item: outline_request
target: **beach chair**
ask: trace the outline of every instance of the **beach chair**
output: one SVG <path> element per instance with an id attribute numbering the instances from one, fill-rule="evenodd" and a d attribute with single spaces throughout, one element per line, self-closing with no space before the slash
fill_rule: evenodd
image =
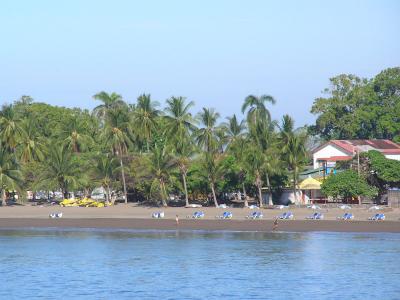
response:
<path id="1" fill-rule="evenodd" d="M 354 215 L 351 213 L 346 213 L 342 216 L 337 218 L 337 219 L 344 220 L 350 220 L 354 219 Z"/>
<path id="2" fill-rule="evenodd" d="M 316 209 L 320 210 L 322 208 L 319 206 L 314 204 L 312 205 L 307 206 L 307 208 L 315 210 L 318 210 Z"/>
<path id="3" fill-rule="evenodd" d="M 381 221 L 385 220 L 385 215 L 382 213 L 378 213 L 373 216 L 368 219 L 370 220 L 377 221 Z"/>
<path id="4" fill-rule="evenodd" d="M 310 216 L 306 217 L 306 219 L 319 220 L 323 219 L 324 218 L 323 214 L 316 212 Z"/>
<path id="5" fill-rule="evenodd" d="M 217 217 L 217 218 L 222 219 L 232 219 L 233 215 L 232 212 L 225 211 L 222 215 L 218 216 Z"/>
<path id="6" fill-rule="evenodd" d="M 262 219 L 263 217 L 263 216 L 262 212 L 256 211 L 252 212 L 249 216 L 246 217 L 249 219 Z"/>
<path id="7" fill-rule="evenodd" d="M 217 207 L 220 208 L 227 208 L 227 205 L 225 204 L 221 204 Z"/>
<path id="8" fill-rule="evenodd" d="M 251 205 L 247 208 L 252 209 L 258 209 L 260 208 L 256 205 Z"/>
<path id="9" fill-rule="evenodd" d="M 157 219 L 161 218 L 164 218 L 164 212 L 155 212 L 152 214 L 152 218 L 159 218 Z"/>
<path id="10" fill-rule="evenodd" d="M 347 205 L 346 205 L 342 204 L 344 205 L 339 205 L 338 207 L 343 210 L 351 209 L 351 206 Z"/>
<path id="11" fill-rule="evenodd" d="M 63 214 L 62 212 L 58 213 L 51 213 L 49 214 L 49 218 L 61 218 Z"/>
<path id="12" fill-rule="evenodd" d="M 197 211 L 193 213 L 192 218 L 198 219 L 203 218 L 204 218 L 205 215 L 204 212 L 200 211 Z"/>
<path id="13" fill-rule="evenodd" d="M 294 216 L 292 212 L 285 212 L 280 216 L 277 218 L 284 220 L 289 220 L 294 218 Z"/>

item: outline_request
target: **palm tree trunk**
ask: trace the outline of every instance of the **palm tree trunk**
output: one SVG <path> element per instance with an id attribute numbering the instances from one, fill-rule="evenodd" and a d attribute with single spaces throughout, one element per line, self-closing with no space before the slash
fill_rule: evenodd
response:
<path id="1" fill-rule="evenodd" d="M 295 203 L 296 205 L 298 201 L 297 194 L 297 182 L 296 177 L 296 173 L 294 170 L 294 177 L 293 181 L 294 183 L 294 187 L 293 191 L 294 189 L 294 195 Z"/>
<path id="2" fill-rule="evenodd" d="M 262 182 L 259 174 L 257 174 L 256 179 L 256 184 L 258 191 L 259 205 L 261 209 L 263 207 L 262 194 Z"/>
<path id="3" fill-rule="evenodd" d="M 273 205 L 272 197 L 272 193 L 269 177 L 268 173 L 267 172 L 266 177 L 267 183 L 269 195 L 268 196 L 268 205 L 271 206 Z"/>
<path id="4" fill-rule="evenodd" d="M 127 194 L 126 183 L 124 169 L 122 157 L 122 153 L 120 152 L 120 158 L 121 172 L 123 183 L 123 187 L 125 200 L 125 204 L 127 204 Z M 120 146 L 120 151 L 121 151 L 121 147 Z"/>
<path id="5" fill-rule="evenodd" d="M 6 191 L 3 187 L 2 194 L 2 206 L 6 206 L 7 205 L 6 198 Z"/>
<path id="6" fill-rule="evenodd" d="M 218 207 L 219 206 L 217 200 L 215 190 L 214 183 L 212 182 L 210 182 L 210 184 L 213 196 L 214 203 L 215 207 Z"/>
<path id="7" fill-rule="evenodd" d="M 248 204 L 248 200 L 246 191 L 245 187 L 245 183 L 243 182 L 242 184 L 243 192 L 245 200 L 244 199 L 245 203 L 244 201 L 244 206 L 246 207 L 250 206 Z"/>
<path id="8" fill-rule="evenodd" d="M 183 171 L 182 173 L 182 177 L 184 189 L 185 195 L 185 206 L 189 206 L 188 194 L 187 187 L 186 179 L 186 175 Z"/>
<path id="9" fill-rule="evenodd" d="M 165 207 L 167 207 L 166 196 L 166 192 L 164 183 L 162 179 L 160 179 L 160 183 L 161 195 L 162 205 Z"/>
<path id="10" fill-rule="evenodd" d="M 109 188 L 107 184 L 104 188 L 105 188 L 106 196 L 106 203 L 109 204 L 110 202 Z"/>

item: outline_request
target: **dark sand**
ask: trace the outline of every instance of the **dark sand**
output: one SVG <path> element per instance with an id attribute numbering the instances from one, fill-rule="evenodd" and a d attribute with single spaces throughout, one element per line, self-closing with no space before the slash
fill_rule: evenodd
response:
<path id="1" fill-rule="evenodd" d="M 186 230 L 215 230 L 238 231 L 261 231 L 265 232 L 272 231 L 273 224 L 273 220 L 194 220 L 183 219 L 179 221 L 179 227 L 176 226 L 175 220 L 169 219 L 151 219 L 107 218 L 98 218 L 66 219 L 68 218 L 56 219 L 22 218 L 0 218 L 0 229 L 9 228 L 104 228 L 127 229 L 135 229 L 174 230 L 178 228 Z M 387 232 L 400 233 L 400 222 L 394 221 L 385 221 L 381 222 L 371 221 L 346 221 L 324 220 L 319 221 L 307 220 L 290 220 L 286 221 L 279 221 L 277 231 L 296 232 L 324 231 L 335 232 Z"/>

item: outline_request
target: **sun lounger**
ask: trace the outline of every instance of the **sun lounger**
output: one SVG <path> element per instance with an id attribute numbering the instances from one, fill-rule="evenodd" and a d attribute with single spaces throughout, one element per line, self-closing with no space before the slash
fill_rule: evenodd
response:
<path id="1" fill-rule="evenodd" d="M 249 216 L 246 217 L 249 219 L 262 219 L 263 217 L 263 216 L 262 212 L 258 211 L 256 211 L 252 212 Z"/>
<path id="2" fill-rule="evenodd" d="M 307 208 L 315 210 L 318 209 L 319 210 L 322 208 L 319 206 L 314 204 L 312 205 L 307 206 Z"/>
<path id="3" fill-rule="evenodd" d="M 323 219 L 324 218 L 323 214 L 316 212 L 310 216 L 306 217 L 306 219 L 319 220 Z"/>
<path id="4" fill-rule="evenodd" d="M 204 218 L 205 215 L 204 212 L 200 211 L 197 211 L 193 213 L 192 218 L 198 219 L 203 218 Z"/>
<path id="5" fill-rule="evenodd" d="M 293 213 L 289 212 L 284 212 L 281 216 L 277 217 L 280 219 L 285 220 L 293 219 L 294 217 Z"/>
<path id="6" fill-rule="evenodd" d="M 164 218 L 164 212 L 155 212 L 152 214 L 152 218 Z"/>
<path id="7" fill-rule="evenodd" d="M 251 205 L 250 204 L 249 209 L 259 209 L 259 207 L 255 205 Z"/>
<path id="8" fill-rule="evenodd" d="M 234 215 L 230 212 L 226 211 L 221 215 L 216 217 L 216 218 L 223 219 L 231 219 L 233 216 Z"/>
<path id="9" fill-rule="evenodd" d="M 379 210 L 380 208 L 380 207 L 375 205 L 375 206 L 370 207 L 368 210 Z"/>
<path id="10" fill-rule="evenodd" d="M 351 209 L 351 206 L 347 205 L 340 205 L 339 208 L 343 210 L 350 209 Z"/>
<path id="11" fill-rule="evenodd" d="M 62 212 L 58 213 L 51 213 L 49 214 L 49 218 L 61 218 L 63 214 Z"/>
<path id="12" fill-rule="evenodd" d="M 370 220 L 377 221 L 381 221 L 385 220 L 385 215 L 383 213 L 380 213 L 376 214 L 373 216 L 368 219 Z"/>
<path id="13" fill-rule="evenodd" d="M 337 219 L 342 220 L 350 220 L 354 219 L 354 215 L 351 213 L 346 213 L 342 216 L 337 218 Z"/>
<path id="14" fill-rule="evenodd" d="M 225 204 L 221 204 L 217 207 L 220 208 L 227 208 L 227 205 Z"/>

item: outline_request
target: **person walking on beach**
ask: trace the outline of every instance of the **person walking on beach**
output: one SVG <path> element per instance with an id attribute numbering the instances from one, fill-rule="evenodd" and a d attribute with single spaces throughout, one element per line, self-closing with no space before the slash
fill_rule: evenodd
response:
<path id="1" fill-rule="evenodd" d="M 175 219 L 176 221 L 176 225 L 178 228 L 179 224 L 179 217 L 177 214 Z"/>
<path id="2" fill-rule="evenodd" d="M 273 225 L 273 229 L 271 230 L 275 231 L 278 227 L 278 217 L 274 220 Z"/>

